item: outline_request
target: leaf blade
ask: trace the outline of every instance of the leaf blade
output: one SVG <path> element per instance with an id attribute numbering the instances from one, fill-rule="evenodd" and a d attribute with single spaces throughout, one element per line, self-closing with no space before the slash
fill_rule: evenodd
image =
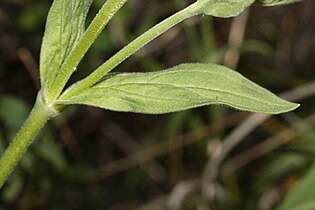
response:
<path id="1" fill-rule="evenodd" d="M 295 109 L 298 105 L 279 98 L 270 92 L 245 78 L 238 73 L 223 66 L 212 64 L 183 64 L 164 71 L 147 73 L 134 73 L 110 74 L 100 82 L 76 96 L 65 99 L 60 99 L 55 103 L 64 105 L 75 104 L 82 104 L 94 106 L 116 111 L 133 112 L 151 114 L 159 114 L 179 111 L 212 104 L 223 104 L 240 110 L 273 114 L 277 114 Z"/>
<path id="2" fill-rule="evenodd" d="M 225 18 L 237 16 L 238 15 L 248 7 L 256 1 L 254 0 L 224 0 L 226 1 L 218 0 L 199 0 L 198 3 L 202 4 L 201 10 L 203 14 L 209 15 L 217 17 L 221 17 Z"/>
<path id="3" fill-rule="evenodd" d="M 297 183 L 280 204 L 276 210 L 309 210 L 314 209 L 315 206 L 314 201 L 315 196 L 315 192 L 314 188 L 309 187 L 314 185 L 315 179 L 315 164 L 313 164 L 302 179 Z"/>
<path id="4" fill-rule="evenodd" d="M 71 0 L 54 0 L 47 17 L 45 31 L 42 43 L 41 51 L 40 56 L 40 71 L 41 85 L 45 92 L 49 89 L 55 78 L 58 73 L 59 69 L 76 44 L 78 43 L 85 30 L 84 26 L 85 20 L 86 15 L 91 4 L 92 0 L 85 0 L 81 1 Z"/>

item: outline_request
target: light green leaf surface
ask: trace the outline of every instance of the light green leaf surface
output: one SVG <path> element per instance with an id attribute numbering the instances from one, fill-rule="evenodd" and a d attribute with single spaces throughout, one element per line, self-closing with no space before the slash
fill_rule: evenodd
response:
<path id="1" fill-rule="evenodd" d="M 265 6 L 269 6 L 282 5 L 294 3 L 301 1 L 303 0 L 256 0 L 255 3 L 256 4 L 262 5 Z"/>
<path id="2" fill-rule="evenodd" d="M 290 111 L 298 107 L 298 104 L 292 103 L 281 99 L 267 90 L 248 80 L 238 73 L 223 66 L 212 64 L 183 64 L 165 71 L 146 73 L 133 73 L 109 74 L 100 82 L 77 95 L 67 98 L 62 97 L 55 103 L 64 105 L 75 104 L 82 104 L 94 106 L 116 111 L 157 114 L 173 112 L 213 104 L 221 104 L 230 106 L 240 110 L 274 114 Z"/>
<path id="3" fill-rule="evenodd" d="M 306 203 L 303 203 L 300 205 L 296 207 L 288 209 L 286 210 L 314 210 L 315 208 L 315 200 L 312 200 Z"/>
<path id="4" fill-rule="evenodd" d="M 45 93 L 50 87 L 55 78 L 58 73 L 61 66 L 74 47 L 78 42 L 83 34 L 85 29 L 84 26 L 85 18 L 90 5 L 92 1 L 90 0 L 54 0 L 49 12 L 46 23 L 46 27 L 45 32 L 43 39 L 40 57 L 40 73 L 41 83 Z"/>
<path id="5" fill-rule="evenodd" d="M 256 0 L 198 0 L 197 4 L 201 5 L 201 10 L 203 14 L 219 17 L 233 17 L 238 15 L 253 3 Z"/>

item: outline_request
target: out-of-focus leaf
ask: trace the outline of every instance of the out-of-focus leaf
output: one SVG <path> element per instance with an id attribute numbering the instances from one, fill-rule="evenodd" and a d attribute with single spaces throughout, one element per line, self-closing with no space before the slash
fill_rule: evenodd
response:
<path id="1" fill-rule="evenodd" d="M 78 42 L 82 36 L 85 30 L 84 24 L 86 15 L 91 3 L 91 0 L 54 0 L 54 1 L 48 15 L 46 23 L 46 27 L 41 50 L 40 61 L 40 71 L 41 83 L 45 92 L 50 86 L 58 73 L 61 66 L 70 53 Z"/>
<path id="2" fill-rule="evenodd" d="M 313 165 L 311 169 L 307 172 L 305 177 L 294 187 L 285 199 L 280 205 L 277 209 L 278 210 L 311 210 L 315 209 L 314 206 L 315 204 L 313 203 L 315 199 L 315 188 L 313 187 L 315 184 L 315 165 Z M 314 208 L 309 208 L 308 204 L 309 205 Z"/>
<path id="3" fill-rule="evenodd" d="M 247 79 L 238 73 L 223 66 L 212 64 L 183 64 L 164 71 L 145 73 L 134 73 L 110 74 L 97 84 L 72 97 L 58 100 L 55 104 L 82 104 L 94 106 L 116 111 L 136 112 L 141 113 L 157 114 L 173 112 L 213 104 L 223 104 L 240 110 L 274 114 L 290 111 L 298 107 L 300 105 L 283 100 L 272 93 Z"/>
<path id="4" fill-rule="evenodd" d="M 42 23 L 43 21 L 46 17 L 47 13 L 46 8 L 49 8 L 49 4 L 51 4 L 47 1 L 36 1 L 38 2 L 34 2 L 20 11 L 19 16 L 17 19 L 18 25 L 20 29 L 27 32 L 38 31 L 42 29 Z"/>
<path id="5" fill-rule="evenodd" d="M 13 174 L 10 178 L 8 182 L 3 190 L 0 195 L 2 200 L 7 203 L 11 202 L 17 199 L 23 187 L 23 183 L 22 176 L 21 176 L 18 174 Z"/>
<path id="6" fill-rule="evenodd" d="M 261 191 L 266 189 L 266 188 L 270 187 L 270 185 L 276 182 L 285 175 L 292 171 L 295 171 L 300 170 L 306 166 L 308 162 L 307 158 L 305 158 L 305 156 L 299 154 L 293 153 L 294 154 L 291 153 L 287 154 L 283 154 L 278 157 L 273 157 L 272 161 L 269 161 L 269 163 L 259 174 L 256 178 L 254 184 L 255 187 L 260 189 L 256 191 Z"/>
<path id="7" fill-rule="evenodd" d="M 36 152 L 44 159 L 51 164 L 54 168 L 55 169 L 60 171 L 64 169 L 66 167 L 67 163 L 60 147 L 56 144 L 48 142 L 43 142 L 36 147 Z"/>
<path id="8" fill-rule="evenodd" d="M 300 205 L 296 207 L 288 209 L 289 210 L 314 210 L 315 208 L 315 201 L 313 200 L 306 203 L 303 203 Z"/>
<path id="9" fill-rule="evenodd" d="M 20 127 L 23 123 L 27 117 L 30 111 L 30 108 L 26 103 L 19 99 L 13 96 L 7 95 L 1 95 L 0 98 L 0 120 L 15 133 Z"/>
<path id="10" fill-rule="evenodd" d="M 198 3 L 203 6 L 201 10 L 203 14 L 219 17 L 233 17 L 238 15 L 253 3 L 255 0 L 205 0 L 199 0 Z"/>
<path id="11" fill-rule="evenodd" d="M 2 154 L 5 148 L 4 143 L 4 142 L 1 132 L 0 133 L 0 154 Z"/>

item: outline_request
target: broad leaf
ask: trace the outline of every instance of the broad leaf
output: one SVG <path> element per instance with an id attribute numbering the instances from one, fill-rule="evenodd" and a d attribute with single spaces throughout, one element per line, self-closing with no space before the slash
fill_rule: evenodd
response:
<path id="1" fill-rule="evenodd" d="M 255 3 L 256 4 L 262 5 L 265 6 L 271 6 L 280 5 L 289 4 L 301 1 L 303 0 L 256 0 Z"/>
<path id="2" fill-rule="evenodd" d="M 238 73 L 223 66 L 212 64 L 183 64 L 165 71 L 146 73 L 133 73 L 111 74 L 107 75 L 103 80 L 92 87 L 75 96 L 58 100 L 55 104 L 62 104 L 66 105 L 75 104 L 82 104 L 94 106 L 116 111 L 121 111 L 143 113 L 157 114 L 173 112 L 213 104 L 218 104 L 227 105 L 240 110 L 274 114 L 290 111 L 298 107 L 298 104 L 292 103 L 279 98 L 267 90 L 248 80 Z"/>
<path id="3" fill-rule="evenodd" d="M 69 54 L 80 39 L 83 34 L 85 29 L 84 26 L 85 18 L 88 10 L 92 0 L 54 0 L 49 12 L 46 23 L 46 27 L 41 50 L 40 59 L 40 71 L 41 83 L 45 92 L 49 88 L 58 73 L 61 66 Z"/>
<path id="4" fill-rule="evenodd" d="M 238 15 L 244 10 L 252 4 L 255 0 L 198 0 L 198 4 L 202 5 L 201 10 L 203 14 L 219 17 L 233 17 Z"/>

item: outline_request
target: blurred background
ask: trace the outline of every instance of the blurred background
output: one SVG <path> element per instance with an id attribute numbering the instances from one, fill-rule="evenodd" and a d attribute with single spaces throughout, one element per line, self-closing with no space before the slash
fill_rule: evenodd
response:
<path id="1" fill-rule="evenodd" d="M 23 210 L 103 209 L 118 210 L 181 210 L 253 210 L 286 209 L 315 210 L 315 184 L 315 72 L 315 0 L 305 0 L 297 4 L 275 7 L 252 7 L 237 18 L 222 19 L 203 16 L 192 18 L 170 30 L 116 68 L 117 72 L 133 72 L 161 70 L 185 62 L 207 62 L 223 64 L 235 69 L 258 84 L 287 99 L 301 103 L 301 107 L 296 111 L 282 115 L 270 116 L 242 112 L 222 106 L 210 106 L 166 115 L 148 115 L 114 112 L 83 106 L 74 106 L 48 124 L 26 154 L 0 193 L 0 210 Z M 47 13 L 52 0 L 0 0 L 0 154 L 2 153 L 29 113 L 39 88 L 38 63 L 41 42 Z M 129 0 L 102 33 L 85 57 L 69 84 L 83 78 L 121 48 L 153 25 L 193 2 L 189 0 Z M 87 22 L 91 21 L 105 0 L 94 0 Z"/>

